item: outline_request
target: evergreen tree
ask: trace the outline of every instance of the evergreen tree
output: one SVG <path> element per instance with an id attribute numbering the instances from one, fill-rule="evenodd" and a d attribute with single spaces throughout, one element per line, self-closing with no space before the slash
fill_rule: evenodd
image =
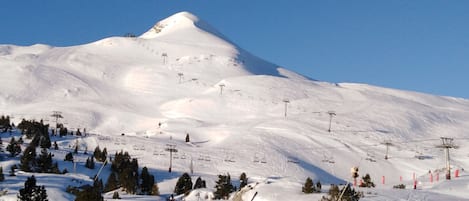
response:
<path id="1" fill-rule="evenodd" d="M 108 192 L 116 189 L 119 188 L 120 184 L 119 186 L 119 180 L 118 182 L 117 177 L 114 171 L 112 171 L 108 179 L 104 189 L 104 192 Z"/>
<path id="2" fill-rule="evenodd" d="M 127 193 L 131 194 L 135 194 L 138 186 L 138 178 L 139 180 L 138 173 L 138 164 L 137 159 L 132 159 L 131 163 L 126 162 L 120 165 L 124 166 L 123 170 L 119 174 L 119 180 L 122 186 L 126 191 Z"/>
<path id="3" fill-rule="evenodd" d="M 140 176 L 142 181 L 140 189 L 143 194 L 148 195 L 152 193 L 152 187 L 153 187 L 155 182 L 154 181 L 154 176 L 149 173 L 147 167 L 143 167 L 142 170 L 141 174 Z"/>
<path id="4" fill-rule="evenodd" d="M 152 187 L 151 194 L 151 195 L 158 196 L 160 195 L 159 188 L 156 182 Z"/>
<path id="5" fill-rule="evenodd" d="M 178 180 L 175 187 L 174 192 L 176 195 L 185 194 L 187 195 L 192 189 L 192 182 L 191 178 L 188 173 L 184 173 Z"/>
<path id="6" fill-rule="evenodd" d="M 336 185 L 331 185 L 328 195 L 328 197 L 323 196 L 321 200 L 319 201 L 358 201 L 362 196 L 363 198 L 363 193 L 359 192 L 357 192 L 353 189 L 352 189 L 350 185 L 345 186 L 342 190 L 339 190 L 339 187 Z M 344 192 L 340 200 L 339 199 L 340 196 L 342 191 L 344 191 Z"/>
<path id="7" fill-rule="evenodd" d="M 36 166 L 36 147 L 32 144 L 31 144 L 24 150 L 23 154 L 20 159 L 20 169 L 23 171 L 28 172 L 32 172 L 34 167 Z"/>
<path id="8" fill-rule="evenodd" d="M 86 161 L 85 166 L 86 167 L 90 169 L 94 169 L 95 167 L 94 157 L 88 157 Z"/>
<path id="9" fill-rule="evenodd" d="M 119 195 L 118 191 L 115 191 L 113 194 L 112 199 L 121 199 Z"/>
<path id="10" fill-rule="evenodd" d="M 41 153 L 37 159 L 37 165 L 36 172 L 45 173 L 51 173 L 52 165 L 52 157 L 51 153 L 48 153 L 47 149 L 43 148 L 41 151 Z"/>
<path id="11" fill-rule="evenodd" d="M 61 173 L 59 168 L 58 167 L 58 163 L 56 162 L 52 165 L 51 172 L 51 173 L 58 174 L 60 174 Z"/>
<path id="12" fill-rule="evenodd" d="M 231 193 L 234 191 L 234 187 L 231 182 L 230 176 L 229 174 L 227 175 L 218 175 L 219 178 L 217 182 L 216 180 L 216 184 L 215 188 L 216 190 L 214 193 L 215 200 L 216 199 L 227 199 L 230 193 Z"/>
<path id="13" fill-rule="evenodd" d="M 58 145 L 56 141 L 55 140 L 53 146 L 54 144 L 54 149 L 57 150 L 59 149 Z"/>
<path id="14" fill-rule="evenodd" d="M 40 147 L 43 148 L 50 148 L 51 146 L 51 142 L 50 138 L 48 134 L 44 135 L 46 136 L 41 136 L 40 139 Z"/>
<path id="15" fill-rule="evenodd" d="M 97 146 L 94 151 L 93 154 L 94 157 L 97 161 L 102 162 L 104 161 L 101 161 L 102 153 L 102 152 L 99 146 Z"/>
<path id="16" fill-rule="evenodd" d="M 73 163 L 74 157 L 73 159 L 73 154 L 70 152 L 66 154 L 64 161 L 72 161 Z"/>
<path id="17" fill-rule="evenodd" d="M 311 178 L 309 177 L 308 177 L 305 182 L 304 186 L 302 188 L 302 192 L 306 194 L 308 194 L 312 193 L 316 191 L 314 184 Z"/>
<path id="18" fill-rule="evenodd" d="M 0 182 L 4 181 L 5 179 L 3 171 L 3 167 L 1 165 L 0 168 Z"/>
<path id="19" fill-rule="evenodd" d="M 316 192 L 320 193 L 322 188 L 322 186 L 319 180 L 316 184 Z"/>
<path id="20" fill-rule="evenodd" d="M 10 175 L 8 176 L 16 176 L 15 173 L 15 169 L 16 171 L 17 167 L 16 165 L 12 165 L 10 168 Z"/>
<path id="21" fill-rule="evenodd" d="M 248 179 L 246 173 L 243 172 L 240 176 L 240 185 L 239 189 L 240 189 L 247 185 L 248 181 Z"/>
<path id="22" fill-rule="evenodd" d="M 77 193 L 75 201 L 103 201 L 103 198 L 100 189 L 99 182 L 94 182 L 93 186 L 85 186 L 82 191 L 80 191 Z"/>
<path id="23" fill-rule="evenodd" d="M 77 154 L 78 154 L 79 147 L 78 143 L 75 144 L 74 153 Z"/>
<path id="24" fill-rule="evenodd" d="M 190 142 L 190 138 L 188 133 L 187 132 L 185 139 L 186 144 L 187 143 Z"/>
<path id="25" fill-rule="evenodd" d="M 203 178 L 199 177 L 196 179 L 196 181 L 194 185 L 193 189 L 206 188 L 205 181 L 201 179 Z"/>
<path id="26" fill-rule="evenodd" d="M 101 161 L 99 162 L 104 162 L 107 158 L 108 152 L 107 154 L 107 149 L 105 146 L 101 154 Z"/>
<path id="27" fill-rule="evenodd" d="M 66 136 L 68 132 L 67 128 L 66 128 L 62 126 L 61 126 L 59 130 L 59 133 L 60 137 Z"/>
<path id="28" fill-rule="evenodd" d="M 10 156 L 12 157 L 17 156 L 20 152 L 21 154 L 21 147 L 17 141 L 16 141 L 14 137 L 12 137 L 9 144 L 6 149 L 9 153 L 10 151 Z"/>
<path id="29" fill-rule="evenodd" d="M 18 199 L 18 200 L 25 201 L 47 201 L 47 194 L 45 189 L 44 186 L 37 186 L 35 177 L 33 176 L 27 178 L 26 182 L 25 180 L 24 188 L 19 190 Z"/>
<path id="30" fill-rule="evenodd" d="M 363 183 L 360 184 L 359 187 L 366 187 L 368 188 L 375 187 L 375 185 L 371 180 L 371 178 L 369 174 L 367 173 L 363 178 L 362 176 Z"/>

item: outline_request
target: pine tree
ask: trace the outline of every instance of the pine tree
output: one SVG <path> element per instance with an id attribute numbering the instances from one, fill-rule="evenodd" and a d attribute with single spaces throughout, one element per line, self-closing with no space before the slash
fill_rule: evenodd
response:
<path id="1" fill-rule="evenodd" d="M 10 175 L 8 176 L 16 176 L 15 173 L 15 169 L 16 171 L 17 167 L 16 165 L 12 165 L 10 168 Z"/>
<path id="2" fill-rule="evenodd" d="M 137 159 L 133 159 L 130 163 L 127 161 L 120 165 L 124 166 L 123 170 L 118 175 L 122 186 L 128 194 L 135 194 L 138 186 L 138 178 L 139 180 L 138 173 L 138 163 Z"/>
<path id="3" fill-rule="evenodd" d="M 155 182 L 154 181 L 154 176 L 150 174 L 149 175 L 148 168 L 143 166 L 142 171 L 140 176 L 142 181 L 141 186 L 140 188 L 142 193 L 146 195 L 151 194 L 152 188 Z"/>
<path id="4" fill-rule="evenodd" d="M 361 187 L 366 187 L 368 188 L 375 187 L 375 185 L 371 180 L 371 178 L 369 174 L 366 174 L 363 178 L 362 176 L 363 181 L 364 182 L 359 185 Z"/>
<path id="5" fill-rule="evenodd" d="M 203 181 L 201 177 L 198 177 L 196 180 L 196 181 L 194 185 L 193 189 L 206 188 L 205 183 L 204 179 Z"/>
<path id="6" fill-rule="evenodd" d="M 78 154 L 79 147 L 78 143 L 75 144 L 74 153 L 77 154 Z"/>
<path id="7" fill-rule="evenodd" d="M 66 154 L 64 161 L 72 161 L 73 163 L 74 157 L 73 159 L 73 154 L 70 152 Z"/>
<path id="8" fill-rule="evenodd" d="M 5 179 L 3 172 L 3 168 L 4 167 L 0 166 L 0 182 L 4 181 Z"/>
<path id="9" fill-rule="evenodd" d="M 103 201 L 102 193 L 100 189 L 101 188 L 99 182 L 97 182 L 95 181 L 93 185 L 94 186 L 87 186 L 83 188 L 85 189 L 77 193 L 75 201 Z M 102 186 L 102 182 L 101 180 L 101 184 Z"/>
<path id="10" fill-rule="evenodd" d="M 186 144 L 187 143 L 190 142 L 190 138 L 188 133 L 187 132 L 185 139 Z"/>
<path id="11" fill-rule="evenodd" d="M 90 169 L 94 169 L 95 167 L 94 157 L 88 157 L 86 161 L 85 166 L 86 167 Z"/>
<path id="12" fill-rule="evenodd" d="M 17 156 L 20 152 L 21 154 L 21 147 L 17 141 L 16 141 L 14 137 L 12 137 L 9 144 L 6 149 L 9 153 L 10 151 L 10 156 L 12 157 Z"/>
<path id="13" fill-rule="evenodd" d="M 52 173 L 57 174 L 61 174 L 60 170 L 58 166 L 58 163 L 56 162 L 52 165 L 51 172 Z"/>
<path id="14" fill-rule="evenodd" d="M 118 182 L 117 177 L 114 171 L 112 171 L 108 179 L 104 189 L 104 192 L 108 192 L 116 189 L 119 188 L 120 184 L 119 186 L 119 180 Z"/>
<path id="15" fill-rule="evenodd" d="M 335 201 L 339 200 L 340 201 L 358 201 L 362 196 L 363 198 L 363 193 L 359 192 L 357 192 L 353 189 L 352 189 L 350 185 L 345 186 L 345 187 L 340 190 L 339 191 L 339 187 L 335 185 L 331 185 L 328 195 L 328 197 L 323 196 L 321 200 L 319 201 Z M 344 191 L 344 192 L 340 200 L 337 198 L 339 198 L 342 191 Z"/>
<path id="16" fill-rule="evenodd" d="M 152 187 L 151 194 L 151 195 L 158 196 L 160 195 L 159 188 L 156 182 Z"/>
<path id="17" fill-rule="evenodd" d="M 234 187 L 231 182 L 230 176 L 229 174 L 227 175 L 218 175 L 219 179 L 216 183 L 214 195 L 215 199 L 227 199 L 230 193 L 231 193 L 234 191 Z"/>
<path id="18" fill-rule="evenodd" d="M 50 173 L 52 168 L 52 155 L 49 153 L 48 153 L 47 149 L 43 148 L 41 151 L 41 153 L 37 159 L 37 165 L 36 172 L 45 173 Z"/>
<path id="19" fill-rule="evenodd" d="M 240 189 L 247 185 L 248 181 L 248 179 L 246 173 L 243 172 L 240 176 L 240 185 L 239 189 Z"/>
<path id="20" fill-rule="evenodd" d="M 102 162 L 101 160 L 102 152 L 99 146 L 97 146 L 94 151 L 93 154 L 94 157 L 97 161 Z"/>
<path id="21" fill-rule="evenodd" d="M 105 146 L 101 153 L 100 160 L 100 162 L 104 162 L 107 158 L 107 149 Z"/>
<path id="22" fill-rule="evenodd" d="M 33 176 L 27 178 L 26 182 L 25 180 L 24 188 L 19 190 L 18 199 L 18 200 L 25 201 L 47 201 L 47 194 L 45 189 L 44 186 L 37 186 L 35 177 Z"/>
<path id="23" fill-rule="evenodd" d="M 184 194 L 188 194 L 192 189 L 192 182 L 191 178 L 188 173 L 184 173 L 178 180 L 175 187 L 174 192 L 177 195 Z"/>
<path id="24" fill-rule="evenodd" d="M 36 147 L 32 144 L 31 144 L 24 150 L 23 154 L 20 159 L 20 169 L 23 171 L 28 172 L 32 172 L 34 167 L 36 166 Z"/>
<path id="25" fill-rule="evenodd" d="M 322 185 L 319 180 L 316 184 L 316 192 L 320 193 L 322 188 Z"/>
<path id="26" fill-rule="evenodd" d="M 315 192 L 316 190 L 314 186 L 314 184 L 311 178 L 309 177 L 308 177 L 305 182 L 304 186 L 302 188 L 302 192 L 306 194 L 309 194 Z"/>
<path id="27" fill-rule="evenodd" d="M 119 195 L 118 191 L 115 191 L 113 194 L 112 199 L 121 199 Z"/>

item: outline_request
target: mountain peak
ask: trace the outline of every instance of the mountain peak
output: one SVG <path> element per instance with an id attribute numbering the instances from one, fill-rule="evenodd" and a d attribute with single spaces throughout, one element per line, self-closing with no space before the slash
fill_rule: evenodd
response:
<path id="1" fill-rule="evenodd" d="M 224 40 L 230 41 L 225 37 L 218 31 L 210 25 L 195 15 L 187 11 L 183 11 L 172 15 L 158 22 L 149 30 L 141 35 L 140 38 L 150 39 L 176 32 L 179 30 L 195 30 L 207 32 L 220 38 Z"/>

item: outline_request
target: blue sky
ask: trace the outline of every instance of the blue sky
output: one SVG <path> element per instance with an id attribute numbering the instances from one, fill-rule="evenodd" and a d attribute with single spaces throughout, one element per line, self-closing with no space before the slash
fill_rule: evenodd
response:
<path id="1" fill-rule="evenodd" d="M 332 82 L 355 82 L 442 95 L 469 98 L 469 1 L 457 0 L 448 1 L 406 0 L 380 1 L 373 0 L 367 1 L 300 0 L 286 1 L 258 0 L 254 1 L 244 0 L 229 1 L 219 0 L 168 1 L 132 0 L 50 0 L 16 1 L 2 1 L 0 8 L 0 44 L 28 45 L 42 43 L 57 46 L 67 46 L 87 43 L 111 36 L 117 36 L 129 33 L 142 34 L 158 21 L 180 11 L 189 11 L 206 21 L 243 48 L 260 57 L 315 79 Z"/>

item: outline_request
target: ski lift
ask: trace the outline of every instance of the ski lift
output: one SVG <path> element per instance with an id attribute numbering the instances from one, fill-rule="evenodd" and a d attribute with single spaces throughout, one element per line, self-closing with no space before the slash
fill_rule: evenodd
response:
<path id="1" fill-rule="evenodd" d="M 265 154 L 264 152 L 262 158 L 260 158 L 260 162 L 265 164 L 266 163 L 267 163 Z"/>
<path id="2" fill-rule="evenodd" d="M 298 158 L 294 157 L 291 157 L 291 156 L 287 158 L 287 162 L 292 163 L 298 164 L 299 162 Z"/>
<path id="3" fill-rule="evenodd" d="M 372 162 L 376 162 L 376 160 L 373 152 L 369 151 L 367 153 L 367 157 L 364 159 L 369 161 Z"/>
<path id="4" fill-rule="evenodd" d="M 209 157 L 208 154 L 205 158 L 205 161 L 211 161 L 210 155 Z"/>
<path id="5" fill-rule="evenodd" d="M 260 161 L 258 154 L 259 153 L 255 153 L 254 155 L 253 162 L 255 163 L 259 163 Z"/>
<path id="6" fill-rule="evenodd" d="M 204 160 L 204 156 L 203 155 L 199 155 L 198 160 L 203 161 Z"/>

